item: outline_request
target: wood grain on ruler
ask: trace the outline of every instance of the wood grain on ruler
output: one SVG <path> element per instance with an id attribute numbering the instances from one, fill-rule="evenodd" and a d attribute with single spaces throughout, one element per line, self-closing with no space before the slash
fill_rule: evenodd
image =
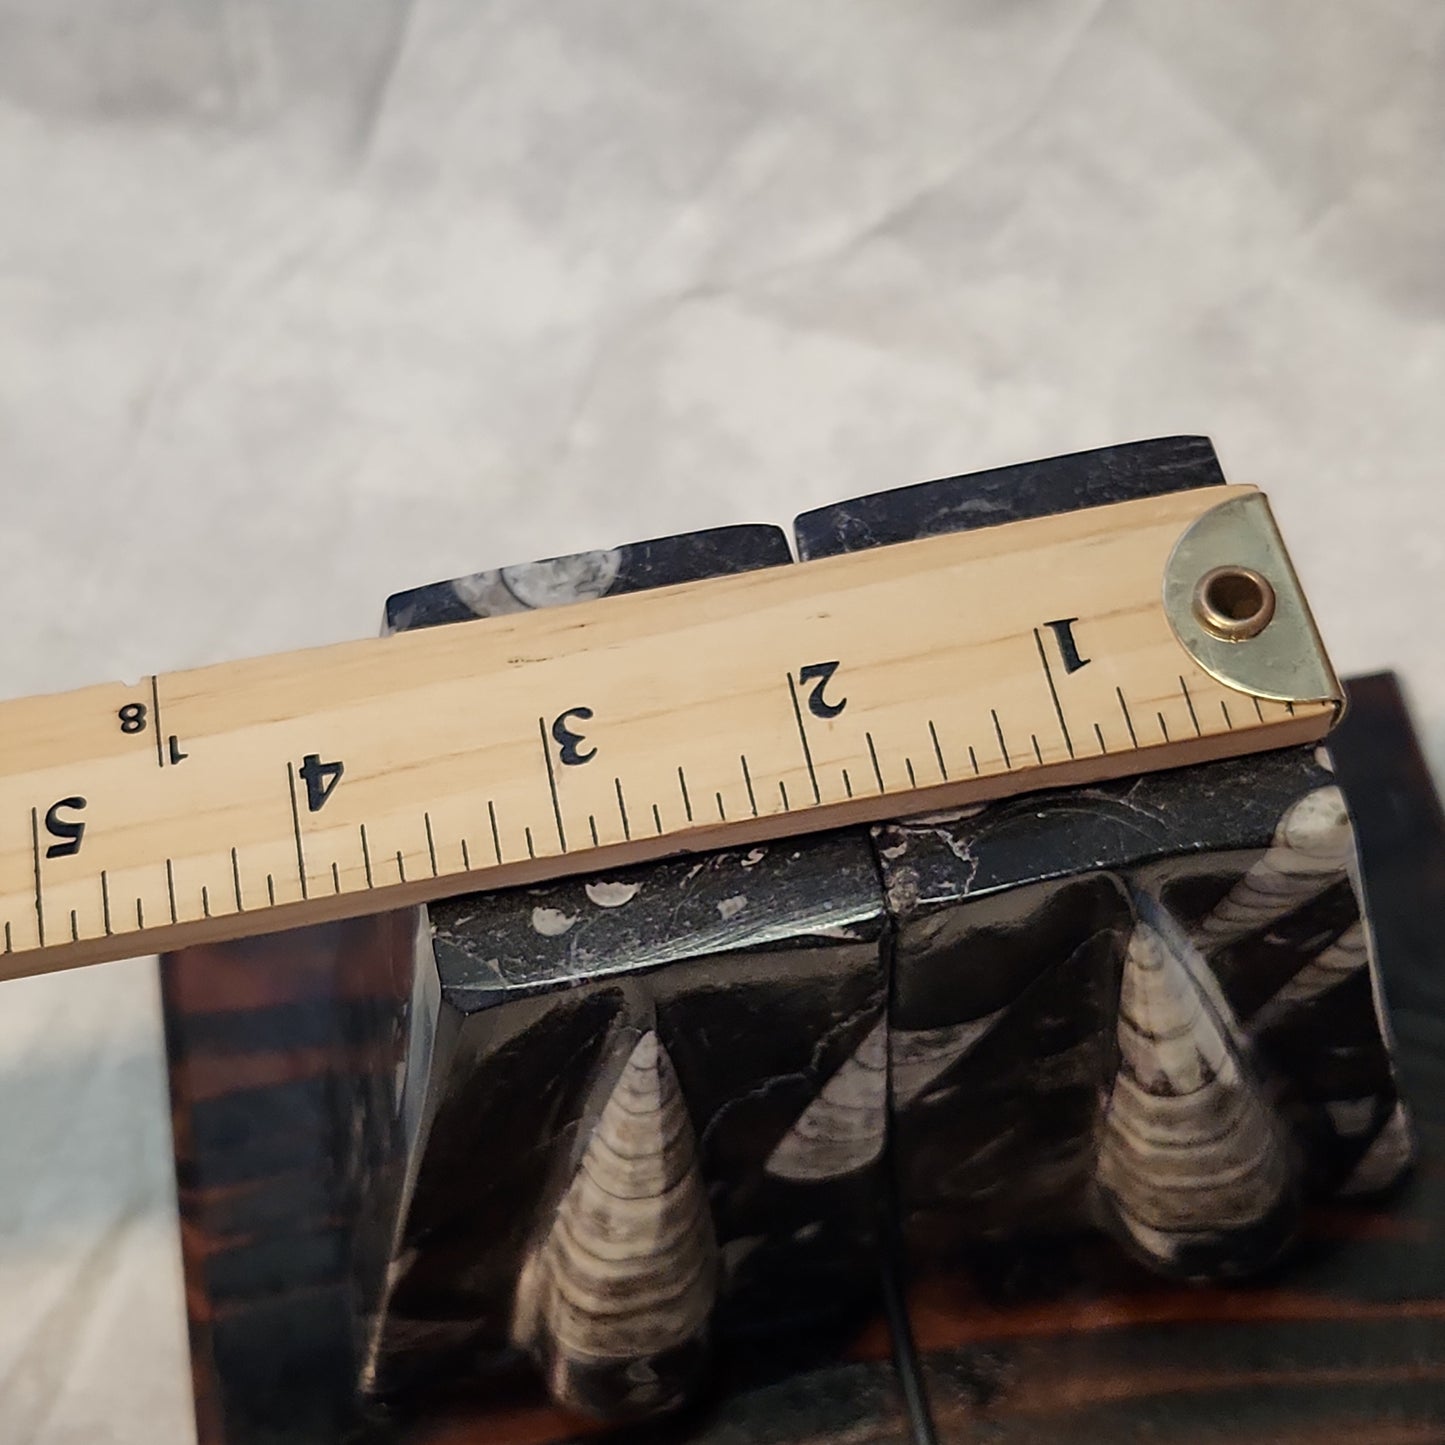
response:
<path id="1" fill-rule="evenodd" d="M 230 664 L 0 705 L 0 977 L 371 912 L 430 897 L 835 826 L 1273 747 L 1323 736 L 1335 714 L 1331 705 L 1262 703 L 1205 675 L 1175 638 L 1160 603 L 1163 568 L 1181 533 L 1203 512 L 1250 488 L 1179 493 L 590 603 Z"/>

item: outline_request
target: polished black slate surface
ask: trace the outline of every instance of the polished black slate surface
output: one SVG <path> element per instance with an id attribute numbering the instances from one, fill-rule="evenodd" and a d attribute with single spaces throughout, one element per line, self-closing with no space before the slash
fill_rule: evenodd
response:
<path id="1" fill-rule="evenodd" d="M 417 1141 L 416 1183 L 397 1251 L 416 1260 L 398 1279 L 379 1342 L 376 1379 L 383 1393 L 400 1376 L 452 1363 L 459 1348 L 485 1369 L 511 1368 L 505 1319 L 528 1242 L 546 1209 L 558 1163 L 573 1154 L 594 1081 L 622 1035 L 655 1027 L 675 1065 L 695 1133 L 719 1244 L 730 1266 L 717 1320 L 719 1335 L 775 1330 L 786 1336 L 836 1320 L 838 1310 L 871 1303 L 874 1187 L 865 1168 L 841 1180 L 788 1182 L 767 1173 L 768 1156 L 825 1083 L 882 1017 L 887 993 L 879 948 L 885 920 L 865 839 L 847 833 L 643 867 L 597 879 L 456 900 L 433 909 L 438 1039 L 428 1074 L 433 1098 Z M 880 1073 L 875 1134 L 881 1151 L 884 1123 Z"/>
<path id="2" fill-rule="evenodd" d="M 1177 436 L 1106 447 L 881 491 L 800 514 L 793 527 L 800 557 L 804 560 L 867 548 L 1193 488 L 1223 484 L 1225 480 L 1210 440 L 1201 436 Z"/>
<path id="3" fill-rule="evenodd" d="M 480 572 L 399 592 L 387 598 L 382 629 L 390 633 L 646 590 L 696 580 L 788 564 L 792 559 L 788 545 L 777 527 L 743 524 L 672 536 Z"/>

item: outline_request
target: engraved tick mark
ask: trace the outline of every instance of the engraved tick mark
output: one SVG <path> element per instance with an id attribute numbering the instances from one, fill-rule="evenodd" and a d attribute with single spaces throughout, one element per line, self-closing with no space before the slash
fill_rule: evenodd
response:
<path id="1" fill-rule="evenodd" d="M 934 722 L 930 719 L 927 724 L 936 760 L 942 779 L 948 782 L 949 776 L 939 738 Z"/>

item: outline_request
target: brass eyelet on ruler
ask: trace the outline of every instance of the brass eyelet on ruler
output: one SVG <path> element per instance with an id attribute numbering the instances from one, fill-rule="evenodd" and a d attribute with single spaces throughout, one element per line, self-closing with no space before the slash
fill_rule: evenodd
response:
<path id="1" fill-rule="evenodd" d="M 1276 592 L 1268 579 L 1253 568 L 1236 565 L 1227 565 L 1211 569 L 1201 577 L 1194 594 L 1194 613 L 1206 629 L 1224 641 L 1241 641 L 1258 636 L 1274 619 L 1276 608 Z"/>
<path id="2" fill-rule="evenodd" d="M 1182 535 L 1166 565 L 1163 587 L 1164 611 L 1179 641 L 1204 671 L 1227 686 L 1258 698 L 1293 704 L 1328 701 L 1343 710 L 1343 692 L 1321 644 L 1315 624 L 1264 495 L 1257 492 L 1236 495 L 1198 516 Z"/>

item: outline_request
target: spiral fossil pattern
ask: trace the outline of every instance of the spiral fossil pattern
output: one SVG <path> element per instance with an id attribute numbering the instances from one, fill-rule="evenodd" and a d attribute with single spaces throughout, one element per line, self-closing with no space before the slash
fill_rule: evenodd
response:
<path id="1" fill-rule="evenodd" d="M 532 1354 L 559 1404 L 602 1419 L 617 1420 L 658 1412 L 682 1403 L 703 1366 L 717 1276 L 717 1250 L 705 1187 L 698 1168 L 693 1130 L 670 1059 L 654 1031 L 639 1038 L 598 1117 L 594 1131 L 547 1234 L 527 1258 L 517 1286 L 512 1323 L 512 1341 Z"/>

